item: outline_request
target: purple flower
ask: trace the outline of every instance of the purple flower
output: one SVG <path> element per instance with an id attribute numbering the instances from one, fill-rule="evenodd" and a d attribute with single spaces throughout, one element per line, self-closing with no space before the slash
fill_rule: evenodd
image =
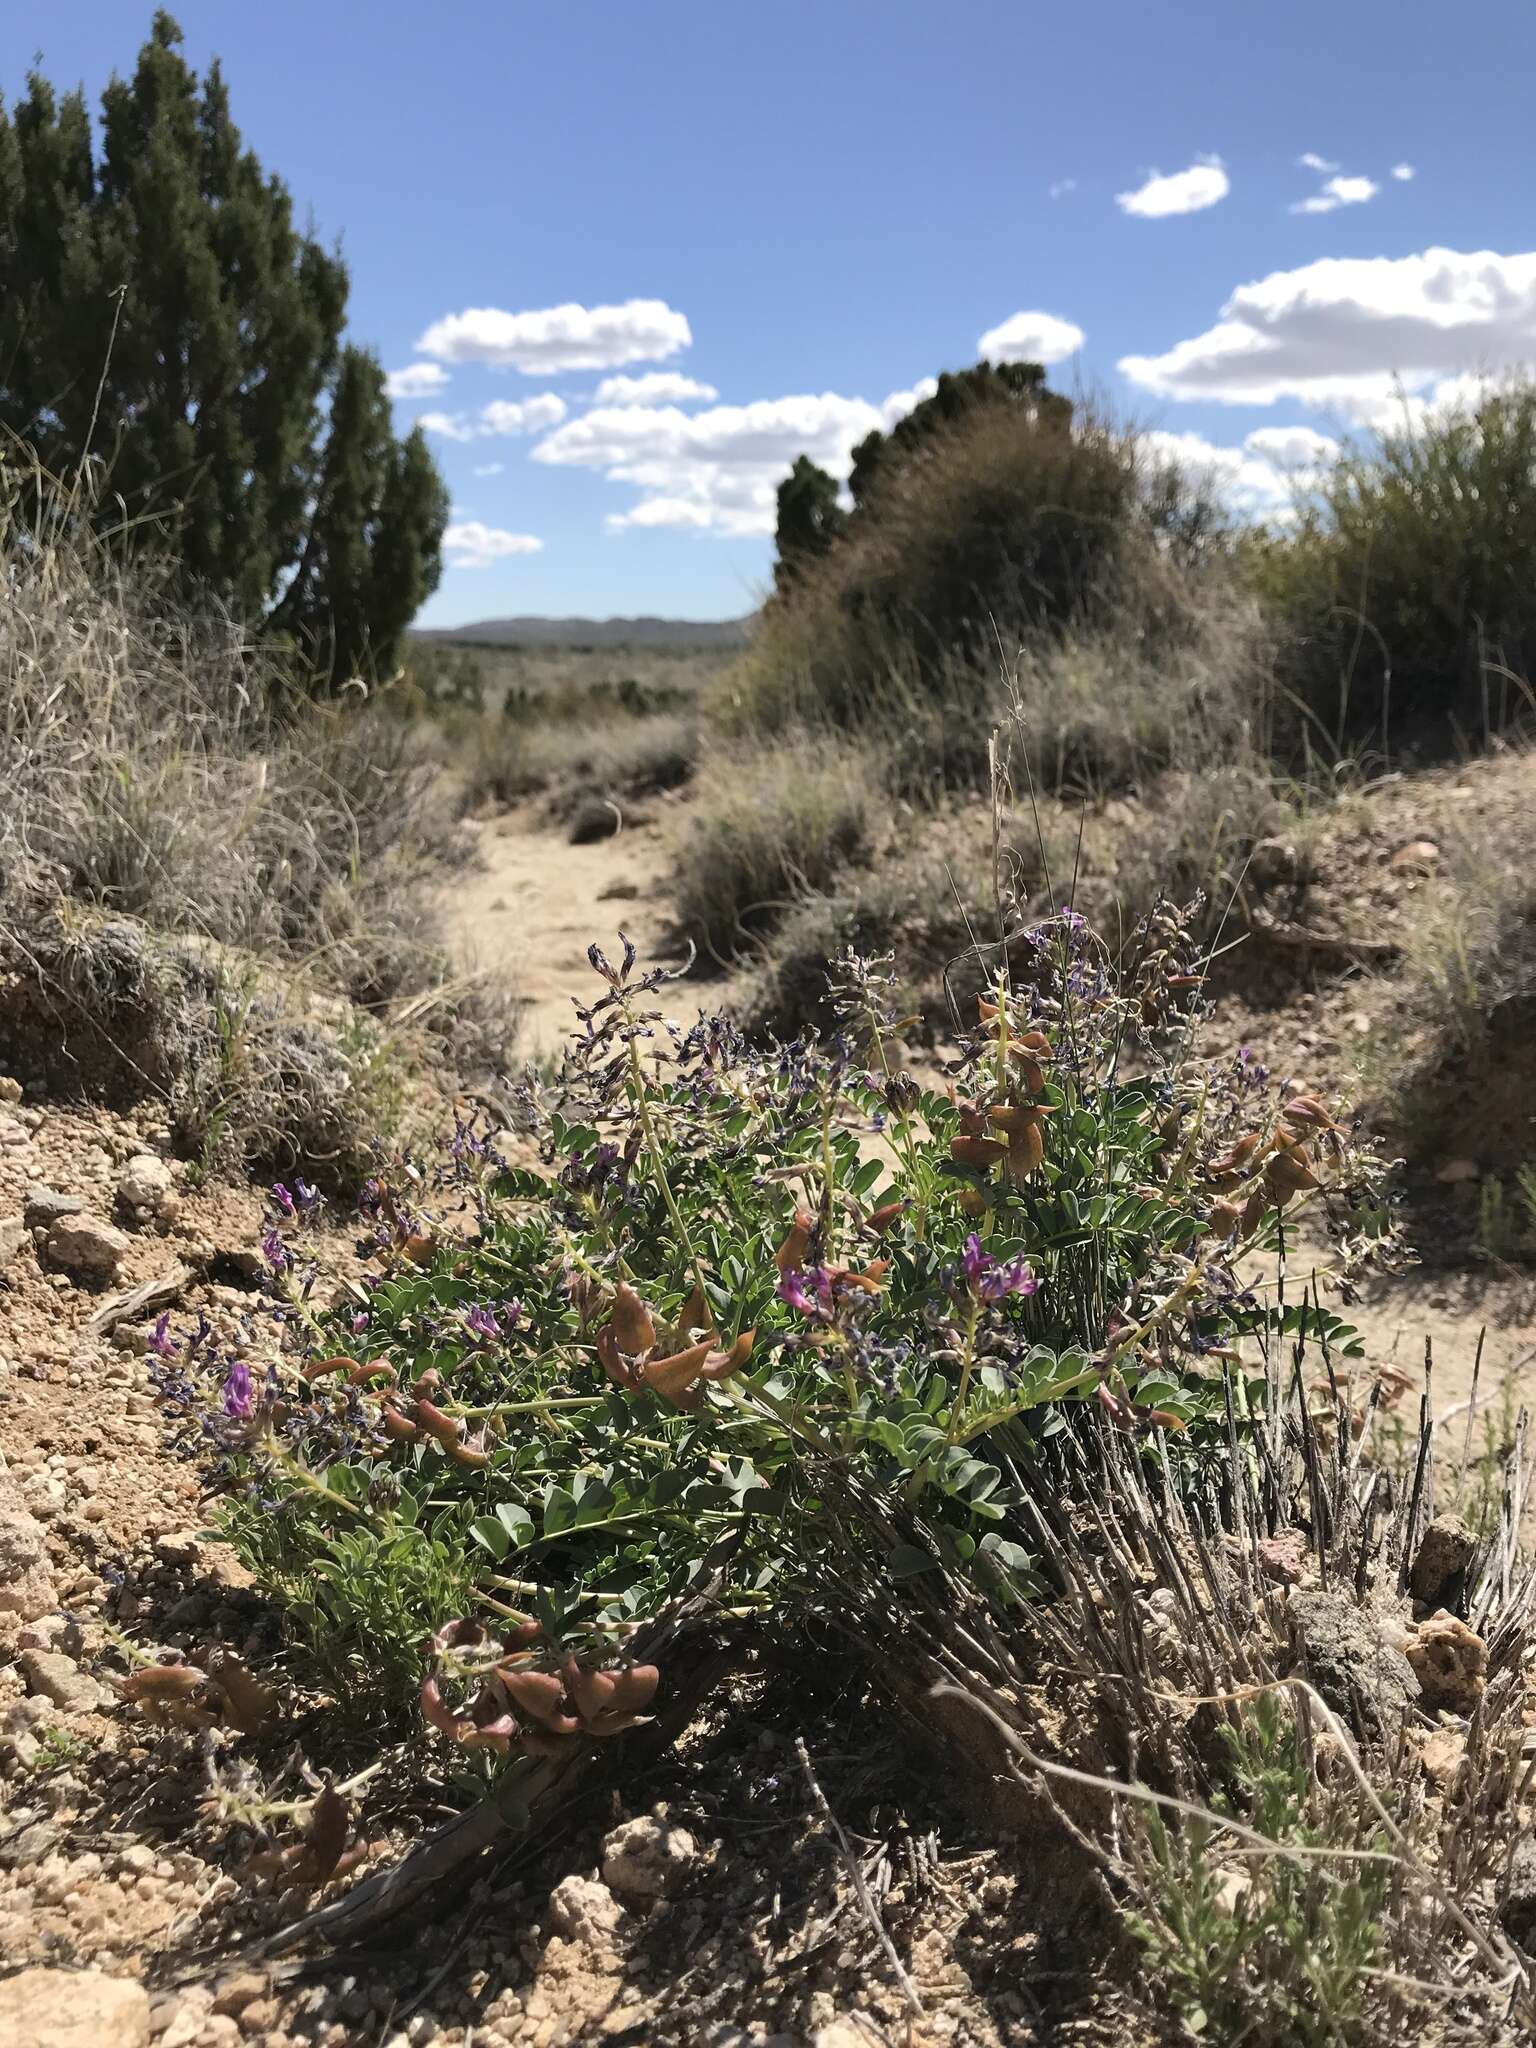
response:
<path id="1" fill-rule="evenodd" d="M 984 1252 L 977 1235 L 972 1232 L 967 1239 L 962 1259 L 962 1271 L 967 1288 L 978 1301 L 995 1304 L 1011 1295 L 1029 1296 L 1037 1291 L 1039 1283 L 1032 1269 L 1022 1255 L 1007 1263 L 1001 1262 Z"/>
<path id="2" fill-rule="evenodd" d="M 476 1304 L 465 1312 L 464 1323 L 466 1331 L 477 1339 L 491 1341 L 499 1339 L 502 1333 L 496 1314 L 489 1306 Z"/>
<path id="3" fill-rule="evenodd" d="M 371 1321 L 371 1314 L 366 1311 L 356 1311 L 350 1319 L 350 1332 L 355 1335 L 363 1333 L 369 1328 Z"/>
<path id="4" fill-rule="evenodd" d="M 158 1317 L 148 1342 L 148 1348 L 162 1359 L 170 1358 L 177 1353 L 179 1346 L 169 1335 L 170 1310 L 166 1310 Z"/>
<path id="5" fill-rule="evenodd" d="M 293 1194 L 282 1182 L 273 1183 L 270 1191 L 274 1200 L 285 1214 L 291 1218 L 298 1212 Z"/>
<path id="6" fill-rule="evenodd" d="M 261 1240 L 261 1252 L 273 1274 L 282 1275 L 292 1263 L 292 1256 L 284 1244 L 277 1226 L 272 1225 Z"/>
<path id="7" fill-rule="evenodd" d="M 254 1398 L 249 1368 L 241 1359 L 231 1361 L 222 1385 L 221 1402 L 224 1414 L 231 1419 L 240 1420 L 248 1418 L 253 1412 Z"/>
<path id="8" fill-rule="evenodd" d="M 320 1201 L 320 1194 L 318 1188 L 306 1182 L 301 1176 L 296 1174 L 294 1181 L 294 1194 L 299 1210 L 306 1215 L 313 1211 Z"/>
<path id="9" fill-rule="evenodd" d="M 824 1268 L 816 1267 L 805 1273 L 793 1268 L 783 1274 L 776 1291 L 779 1299 L 801 1313 L 820 1318 L 826 1314 L 831 1302 L 831 1280 Z"/>

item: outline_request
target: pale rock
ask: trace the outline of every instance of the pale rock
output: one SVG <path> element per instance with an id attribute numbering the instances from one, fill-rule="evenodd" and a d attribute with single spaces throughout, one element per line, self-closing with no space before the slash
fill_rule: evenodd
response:
<path id="1" fill-rule="evenodd" d="M 0 2039 L 9 2048 L 146 2048 L 150 2039 L 149 1998 L 142 1984 L 93 1972 L 30 1968 L 0 1983 Z"/>
<path id="2" fill-rule="evenodd" d="M 117 1199 L 129 1212 L 171 1221 L 179 1211 L 180 1204 L 169 1166 L 155 1154 L 142 1153 L 129 1158 L 117 1181 Z"/>
<path id="3" fill-rule="evenodd" d="M 602 1874 L 605 1884 L 621 1898 L 653 1899 L 670 1896 L 682 1886 L 699 1859 L 699 1849 L 693 1835 L 658 1815 L 638 1817 L 611 1831 L 602 1844 Z"/>
<path id="4" fill-rule="evenodd" d="M 130 1240 L 120 1228 L 84 1213 L 62 1217 L 52 1224 L 44 1241 L 45 1255 L 52 1264 L 73 1274 L 110 1280 L 116 1276 L 122 1260 L 130 1248 Z"/>
<path id="5" fill-rule="evenodd" d="M 30 1693 L 47 1698 L 64 1713 L 94 1712 L 107 1702 L 108 1696 L 100 1685 L 68 1657 L 57 1652 L 32 1650 L 23 1652 L 17 1661 Z"/>
<path id="6" fill-rule="evenodd" d="M 49 1561 L 45 1531 L 10 1474 L 0 1471 L 0 1614 L 16 1614 L 29 1623 L 52 1610 L 58 1602 Z"/>
<path id="7" fill-rule="evenodd" d="M 565 1878 L 551 1892 L 548 1904 L 548 1923 L 555 1933 L 588 1947 L 600 1947 L 609 1945 L 625 1920 L 624 1908 L 604 1883 L 573 1875 Z"/>
<path id="8" fill-rule="evenodd" d="M 19 1215 L 0 1218 L 0 1267 L 7 1267 L 17 1255 L 28 1236 L 25 1219 Z"/>
<path id="9" fill-rule="evenodd" d="M 1410 842 L 1399 848 L 1391 857 L 1390 868 L 1394 873 L 1422 876 L 1432 875 L 1440 864 L 1440 848 L 1434 841 L 1421 838 Z"/>
<path id="10" fill-rule="evenodd" d="M 48 1229 L 61 1218 L 82 1213 L 85 1207 L 84 1199 L 75 1195 L 60 1193 L 40 1184 L 27 1187 L 24 1199 L 24 1220 L 29 1229 Z"/>

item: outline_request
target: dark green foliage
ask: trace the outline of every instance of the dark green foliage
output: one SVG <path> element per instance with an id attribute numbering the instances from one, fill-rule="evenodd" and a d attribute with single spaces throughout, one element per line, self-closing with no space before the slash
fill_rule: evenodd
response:
<path id="1" fill-rule="evenodd" d="M 272 614 L 335 681 L 392 668 L 404 625 L 437 583 L 447 498 L 419 436 L 396 442 L 378 363 L 342 340 L 348 281 L 341 259 L 294 226 L 291 194 L 243 146 L 218 64 L 200 81 L 179 53 L 180 30 L 160 12 L 130 80 L 114 79 L 103 94 L 98 147 L 82 93 L 61 96 L 37 73 L 14 111 L 0 110 L 0 423 L 59 477 L 90 459 L 101 467 L 94 499 L 99 527 L 174 552 L 188 577 L 250 617 Z"/>
<path id="2" fill-rule="evenodd" d="M 1068 399 L 1045 389 L 1045 366 L 1035 363 L 992 364 L 984 360 L 964 371 L 940 373 L 936 391 L 921 401 L 885 434 L 875 430 L 854 448 L 849 486 L 856 508 L 865 507 L 879 476 L 923 450 L 935 435 L 963 420 L 978 407 L 997 404 L 1019 408 L 1026 416 L 1063 431 L 1070 427 L 1073 407 Z"/>
<path id="3" fill-rule="evenodd" d="M 1387 752 L 1408 741 L 1445 749 L 1460 737 L 1481 744 L 1531 709 L 1530 680 L 1536 672 L 1536 585 L 1529 566 L 1536 555 L 1536 387 L 1512 384 L 1475 402 L 1402 427 L 1344 453 L 1293 534 L 1254 548 L 1259 591 L 1289 635 L 1285 679 L 1303 708 L 1312 745 L 1340 749 L 1372 742 Z"/>
<path id="4" fill-rule="evenodd" d="M 806 456 L 798 457 L 789 476 L 778 486 L 775 578 L 778 589 L 787 589 L 807 562 L 826 554 L 843 527 L 844 515 L 838 503 L 836 481 Z"/>

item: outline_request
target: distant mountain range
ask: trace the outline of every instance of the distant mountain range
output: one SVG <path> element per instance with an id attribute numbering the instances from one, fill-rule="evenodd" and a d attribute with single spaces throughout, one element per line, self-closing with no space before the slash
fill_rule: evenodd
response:
<path id="1" fill-rule="evenodd" d="M 710 649 L 733 650 L 746 645 L 754 620 L 750 616 L 728 621 L 689 621 L 650 617 L 595 619 L 582 618 L 514 617 L 479 621 L 452 628 L 420 630 L 416 638 L 448 644 L 525 648 L 644 648 L 678 650 Z"/>

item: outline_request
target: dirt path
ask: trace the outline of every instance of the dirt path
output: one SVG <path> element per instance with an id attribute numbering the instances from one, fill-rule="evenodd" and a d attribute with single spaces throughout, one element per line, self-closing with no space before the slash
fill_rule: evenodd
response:
<path id="1" fill-rule="evenodd" d="M 669 957 L 667 879 L 675 847 L 686 824 L 686 804 L 662 802 L 611 838 L 583 846 L 569 844 L 562 829 L 545 823 L 531 805 L 471 824 L 482 865 L 456 877 L 447 904 L 449 931 L 466 965 L 503 971 L 524 1005 L 524 1050 L 532 1056 L 554 1052 L 573 1025 L 572 999 L 598 990 L 585 954 L 593 940 L 609 950 L 620 930 L 630 934 L 645 961 Z"/>

